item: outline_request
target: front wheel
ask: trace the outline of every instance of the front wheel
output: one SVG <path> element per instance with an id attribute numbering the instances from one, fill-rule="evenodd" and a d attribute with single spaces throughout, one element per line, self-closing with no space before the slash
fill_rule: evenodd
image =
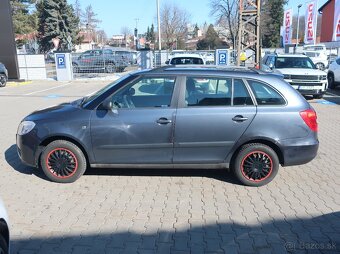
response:
<path id="1" fill-rule="evenodd" d="M 251 143 L 243 146 L 240 151 L 235 158 L 232 165 L 234 173 L 237 178 L 241 182 L 245 185 L 258 187 L 267 184 L 273 180 L 277 173 L 279 168 L 279 161 L 278 157 L 276 153 L 273 149 L 266 145 L 258 143 Z"/>
<path id="2" fill-rule="evenodd" d="M 325 65 L 322 63 L 318 63 L 315 65 L 317 69 L 321 70 L 325 70 Z"/>
<path id="3" fill-rule="evenodd" d="M 5 87 L 7 82 L 7 78 L 5 74 L 1 74 L 0 72 L 0 87 Z"/>
<path id="4" fill-rule="evenodd" d="M 334 89 L 335 87 L 335 85 L 334 74 L 330 73 L 328 75 L 328 86 L 330 89 Z"/>
<path id="5" fill-rule="evenodd" d="M 0 234 L 0 254 L 8 254 L 8 246 L 6 241 L 4 237 Z"/>
<path id="6" fill-rule="evenodd" d="M 43 152 L 41 156 L 41 166 L 46 176 L 52 181 L 62 183 L 70 183 L 75 181 L 83 175 L 85 171 L 87 166 L 86 159 L 82 151 L 79 147 L 72 143 L 68 141 L 62 140 L 56 140 L 47 145 Z"/>
<path id="7" fill-rule="evenodd" d="M 112 63 L 108 63 L 105 68 L 106 72 L 109 73 L 114 73 L 115 69 L 115 67 Z"/>
<path id="8" fill-rule="evenodd" d="M 313 95 L 313 98 L 316 99 L 322 99 L 323 98 L 323 94 L 316 94 L 318 95 Z"/>

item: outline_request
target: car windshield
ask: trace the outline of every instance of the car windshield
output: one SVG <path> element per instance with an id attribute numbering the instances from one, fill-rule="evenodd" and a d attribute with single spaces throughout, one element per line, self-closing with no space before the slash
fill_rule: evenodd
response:
<path id="1" fill-rule="evenodd" d="M 201 58 L 193 57 L 176 57 L 171 60 L 170 64 L 175 65 L 192 64 L 204 64 L 202 59 Z"/>
<path id="2" fill-rule="evenodd" d="M 84 97 L 82 102 L 82 106 L 95 99 L 101 95 L 103 94 L 114 86 L 116 85 L 127 78 L 131 76 L 130 75 L 126 75 L 122 77 L 109 84 L 103 88 L 88 96 Z"/>
<path id="3" fill-rule="evenodd" d="M 312 69 L 316 69 L 315 65 L 314 64 L 309 57 L 277 57 L 275 64 L 275 67 L 278 68 L 299 68 Z"/>

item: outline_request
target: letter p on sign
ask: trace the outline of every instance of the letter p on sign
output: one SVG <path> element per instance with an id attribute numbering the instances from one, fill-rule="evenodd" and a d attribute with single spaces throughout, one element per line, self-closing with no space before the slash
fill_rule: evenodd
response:
<path id="1" fill-rule="evenodd" d="M 57 66 L 58 69 L 62 69 L 66 68 L 65 58 L 65 54 L 56 54 Z"/>

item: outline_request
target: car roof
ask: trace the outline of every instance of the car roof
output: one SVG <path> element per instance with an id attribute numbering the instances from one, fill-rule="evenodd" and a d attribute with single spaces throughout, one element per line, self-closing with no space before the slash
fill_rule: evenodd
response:
<path id="1" fill-rule="evenodd" d="M 203 59 L 203 57 L 201 55 L 197 54 L 178 54 L 174 55 L 170 57 L 171 59 L 176 58 L 199 58 Z"/>
<path id="2" fill-rule="evenodd" d="M 296 57 L 307 58 L 307 56 L 302 54 L 274 54 L 278 57 Z M 271 53 L 270 55 L 272 55 Z"/>

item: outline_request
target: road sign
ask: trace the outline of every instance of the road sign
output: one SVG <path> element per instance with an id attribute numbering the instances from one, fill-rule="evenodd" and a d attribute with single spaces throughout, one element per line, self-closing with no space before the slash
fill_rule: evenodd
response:
<path id="1" fill-rule="evenodd" d="M 58 69 L 64 69 L 66 68 L 65 55 L 66 54 L 56 54 L 57 66 Z"/>
<path id="2" fill-rule="evenodd" d="M 229 54 L 228 50 L 224 50 L 218 49 L 216 51 L 216 65 L 228 65 L 229 62 L 228 61 Z"/>

